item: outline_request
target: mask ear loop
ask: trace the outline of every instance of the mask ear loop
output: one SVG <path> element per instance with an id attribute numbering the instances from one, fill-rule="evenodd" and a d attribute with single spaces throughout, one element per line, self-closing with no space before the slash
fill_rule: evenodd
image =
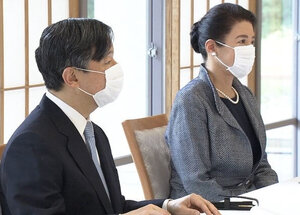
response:
<path id="1" fill-rule="evenodd" d="M 225 66 L 227 71 L 229 71 L 230 67 L 224 63 L 217 57 L 216 52 L 212 52 L 212 56 L 213 56 L 224 66 Z M 215 41 L 215 42 L 221 45 L 229 48 L 234 49 L 234 48 L 224 43 L 220 42 L 216 40 Z"/>
<path id="2" fill-rule="evenodd" d="M 224 63 L 217 57 L 215 52 L 212 52 L 211 55 L 215 57 L 222 65 L 226 67 L 226 70 L 229 70 L 230 67 L 229 67 Z"/>
<path id="3" fill-rule="evenodd" d="M 107 73 L 104 72 L 92 70 L 80 68 L 74 67 L 72 68 L 82 71 L 90 72 L 95 73 L 101 74 L 105 75 Z"/>
<path id="4" fill-rule="evenodd" d="M 234 49 L 234 48 L 224 43 L 220 42 L 216 40 L 215 42 L 223 46 Z"/>
<path id="5" fill-rule="evenodd" d="M 89 93 L 86 91 L 78 87 L 79 90 L 87 94 L 88 95 L 92 96 L 93 98 L 94 95 L 90 93 Z"/>

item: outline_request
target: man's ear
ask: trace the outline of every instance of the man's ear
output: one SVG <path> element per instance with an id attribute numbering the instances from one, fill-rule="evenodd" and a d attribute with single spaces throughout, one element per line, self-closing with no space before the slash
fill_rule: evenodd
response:
<path id="1" fill-rule="evenodd" d="M 62 79 L 63 77 L 64 82 L 67 86 L 74 87 L 78 87 L 78 80 L 76 76 L 76 72 L 74 68 L 70 67 L 66 67 L 68 68 L 65 68 L 62 74 Z"/>
<path id="2" fill-rule="evenodd" d="M 214 55 L 212 56 L 216 55 L 216 48 L 215 50 L 216 45 L 215 41 L 211 39 L 208 39 L 205 43 L 205 48 L 208 55 Z"/>

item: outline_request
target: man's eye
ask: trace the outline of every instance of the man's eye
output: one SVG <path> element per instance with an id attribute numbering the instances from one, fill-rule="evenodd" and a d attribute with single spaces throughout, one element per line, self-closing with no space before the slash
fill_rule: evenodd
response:
<path id="1" fill-rule="evenodd" d="M 109 61 L 105 62 L 105 65 L 109 65 L 111 62 L 112 61 Z"/>

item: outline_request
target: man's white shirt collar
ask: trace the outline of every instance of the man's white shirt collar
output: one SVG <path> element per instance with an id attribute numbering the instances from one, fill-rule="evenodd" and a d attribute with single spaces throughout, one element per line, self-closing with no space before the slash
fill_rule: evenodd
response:
<path id="1" fill-rule="evenodd" d="M 46 96 L 58 106 L 66 115 L 71 121 L 74 125 L 84 140 L 85 140 L 84 135 L 83 133 L 87 123 L 87 119 L 86 119 L 76 110 L 70 106 L 60 99 L 49 92 L 46 92 Z"/>

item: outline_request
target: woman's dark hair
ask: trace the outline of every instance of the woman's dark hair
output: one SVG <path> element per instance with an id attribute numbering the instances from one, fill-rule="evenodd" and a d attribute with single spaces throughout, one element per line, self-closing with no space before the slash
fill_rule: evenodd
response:
<path id="1" fill-rule="evenodd" d="M 205 61 L 207 58 L 207 54 L 205 48 L 205 42 L 209 39 L 217 40 L 219 41 L 223 41 L 225 37 L 231 30 L 233 26 L 238 22 L 245 21 L 249 21 L 255 29 L 256 21 L 255 15 L 251 12 L 236 4 L 227 3 L 223 3 L 215 6 L 209 10 L 203 18 L 199 21 L 193 24 L 190 34 L 191 44 L 195 52 L 200 53 Z"/>
<path id="2" fill-rule="evenodd" d="M 65 68 L 71 66 L 82 68 L 86 68 L 88 63 L 90 60 L 99 61 L 105 57 L 112 45 L 113 33 L 111 28 L 105 24 L 95 19 L 79 18 L 70 18 L 56 23 L 49 26 L 44 30 L 41 36 L 39 46 L 35 52 L 36 62 L 45 82 L 46 87 L 57 91 L 61 89 L 63 85 L 62 73 Z"/>

